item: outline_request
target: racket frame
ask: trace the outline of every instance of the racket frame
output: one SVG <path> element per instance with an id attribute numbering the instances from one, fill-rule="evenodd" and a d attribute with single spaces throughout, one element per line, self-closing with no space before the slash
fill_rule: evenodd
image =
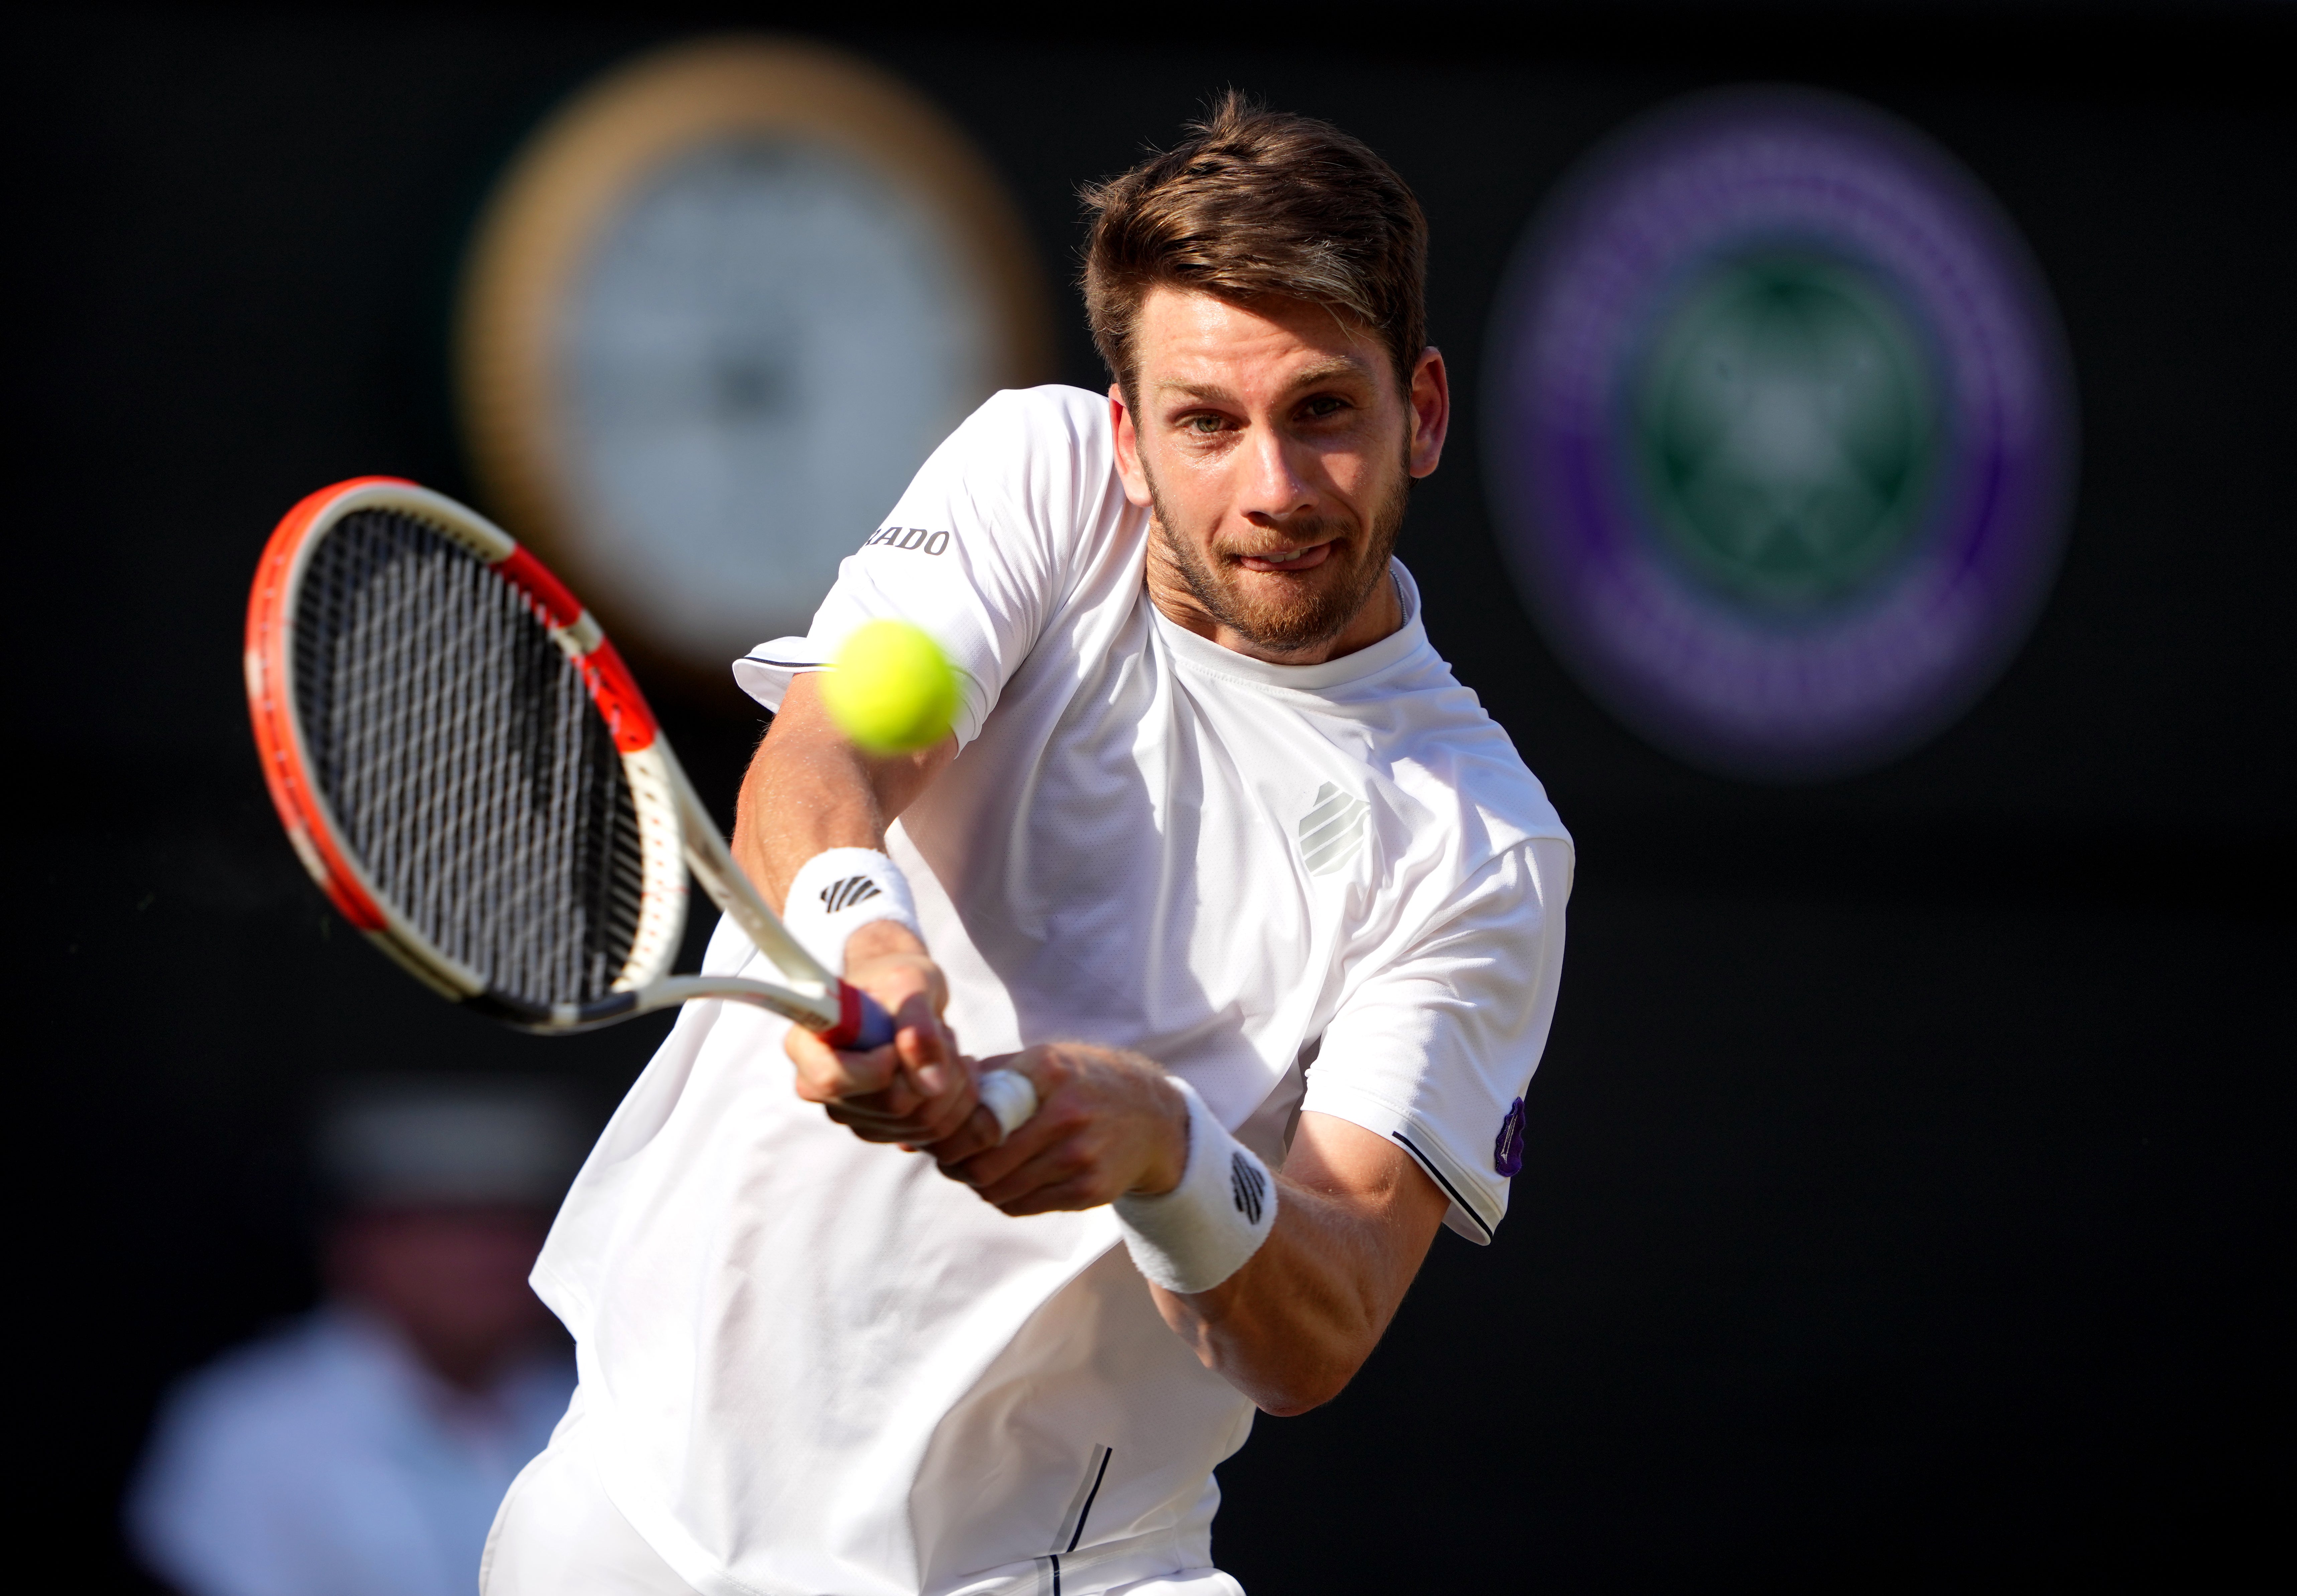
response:
<path id="1" fill-rule="evenodd" d="M 305 498 L 279 522 L 262 554 L 250 604 L 243 662 L 255 736 L 269 792 L 299 859 L 339 911 L 389 957 L 436 992 L 523 1029 L 553 1033 L 584 1030 L 697 999 L 730 999 L 768 1008 L 842 1047 L 883 1045 L 891 1027 L 877 1006 L 825 968 L 794 941 L 743 872 L 682 770 L 624 662 L 595 619 L 541 563 L 501 529 L 456 501 L 399 478 L 373 476 L 343 481 Z M 445 952 L 392 905 L 350 848 L 312 768 L 296 709 L 292 617 L 310 555 L 337 522 L 362 510 L 406 514 L 455 541 L 516 589 L 580 674 L 620 753 L 639 830 L 642 903 L 630 951 L 610 991 L 589 1003 L 541 1006 L 492 989 L 483 975 Z M 688 871 L 784 978 L 783 982 L 668 974 L 683 942 Z"/>

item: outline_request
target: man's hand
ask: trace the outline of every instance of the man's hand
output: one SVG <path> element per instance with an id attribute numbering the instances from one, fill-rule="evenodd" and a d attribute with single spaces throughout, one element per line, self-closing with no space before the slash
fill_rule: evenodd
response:
<path id="1" fill-rule="evenodd" d="M 946 981 L 914 936 L 899 924 L 881 920 L 859 928 L 847 946 L 847 980 L 877 1001 L 896 1022 L 893 1043 L 868 1052 L 838 1052 L 802 1027 L 793 1026 L 786 1035 L 785 1049 L 795 1066 L 799 1098 L 823 1105 L 830 1118 L 866 1140 L 918 1146 L 937 1142 L 967 1123 L 978 1101 L 973 1077 L 941 1017 L 947 1000 Z"/>
<path id="2" fill-rule="evenodd" d="M 1156 1197 L 1173 1190 L 1185 1171 L 1189 1145 L 1188 1103 L 1153 1060 L 1119 1049 L 1064 1042 L 981 1061 L 980 1069 L 1010 1069 L 1029 1078 L 1040 1095 L 1039 1111 L 1000 1146 L 996 1120 L 984 1107 L 948 1139 L 931 1148 L 944 1173 L 974 1188 L 981 1197 L 1009 1215 L 1096 1207 L 1128 1194 Z"/>

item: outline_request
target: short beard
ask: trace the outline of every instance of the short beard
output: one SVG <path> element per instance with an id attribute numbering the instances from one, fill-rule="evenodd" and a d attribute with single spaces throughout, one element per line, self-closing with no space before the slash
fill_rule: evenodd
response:
<path id="1" fill-rule="evenodd" d="M 1406 470 L 1376 510 L 1359 566 L 1345 582 L 1307 593 L 1297 604 L 1272 605 L 1240 593 L 1190 545 L 1174 534 L 1152 475 L 1148 478 L 1155 535 L 1198 604 L 1214 620 L 1260 650 L 1277 654 L 1307 652 L 1335 638 L 1354 620 L 1388 574 L 1388 564 L 1404 521 L 1412 478 Z M 1290 523 L 1283 530 L 1297 541 L 1313 541 L 1336 523 L 1321 519 Z"/>

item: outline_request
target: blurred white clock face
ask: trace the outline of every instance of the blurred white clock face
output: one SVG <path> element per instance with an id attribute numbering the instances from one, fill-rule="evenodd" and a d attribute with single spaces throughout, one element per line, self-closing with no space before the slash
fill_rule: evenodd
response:
<path id="1" fill-rule="evenodd" d="M 843 558 L 878 528 L 925 457 L 992 388 L 992 316 L 944 223 L 920 200 L 834 144 L 799 137 L 742 136 L 694 150 L 658 169 L 607 219 L 578 280 L 561 335 L 563 448 L 589 569 L 612 610 L 638 618 L 657 646 L 714 671 L 765 638 L 803 632 Z"/>

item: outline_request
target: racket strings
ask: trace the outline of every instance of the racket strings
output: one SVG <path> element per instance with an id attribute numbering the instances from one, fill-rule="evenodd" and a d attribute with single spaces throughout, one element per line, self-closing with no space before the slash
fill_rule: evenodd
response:
<path id="1" fill-rule="evenodd" d="M 408 514 L 372 510 L 344 516 L 309 555 L 297 599 L 294 697 L 314 776 L 351 849 L 393 909 L 447 955 L 476 972 L 498 992 L 538 1005 L 589 1002 L 611 991 L 635 940 L 643 894 L 638 819 L 617 750 L 581 679 L 525 595 L 449 537 Z"/>

